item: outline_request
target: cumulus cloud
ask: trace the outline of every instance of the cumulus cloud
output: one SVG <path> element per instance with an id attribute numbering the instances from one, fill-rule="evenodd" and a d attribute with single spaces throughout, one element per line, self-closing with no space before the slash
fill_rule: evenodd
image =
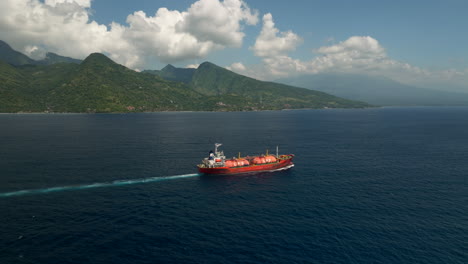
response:
<path id="1" fill-rule="evenodd" d="M 226 0 L 222 3 L 217 0 L 200 0 L 192 5 L 184 15 L 183 19 L 177 24 L 178 31 L 189 33 L 200 41 L 213 42 L 220 45 L 227 46 L 240 47 L 245 34 L 240 31 L 240 21 L 244 21 L 250 25 L 256 24 L 258 15 L 257 12 L 252 12 L 245 2 L 237 0 Z"/>
<path id="2" fill-rule="evenodd" d="M 369 36 L 353 36 L 344 41 L 334 45 L 322 47 L 316 50 L 318 56 L 308 61 L 294 59 L 286 55 L 266 57 L 263 61 L 273 75 L 283 75 L 327 72 L 331 71 L 338 72 L 352 72 L 356 73 L 369 72 L 377 69 L 402 67 L 401 64 L 388 58 L 384 49 L 377 40 Z"/>
<path id="3" fill-rule="evenodd" d="M 451 69 L 442 71 L 425 69 L 403 62 L 392 59 L 387 55 L 385 50 L 377 40 L 369 36 L 353 36 L 344 41 L 334 45 L 322 47 L 316 50 L 319 56 L 307 62 L 303 62 L 307 69 L 302 73 L 342 72 L 384 76 L 403 83 L 418 86 L 436 89 L 447 89 L 452 90 L 467 91 L 468 77 L 468 70 L 463 71 Z"/>
<path id="4" fill-rule="evenodd" d="M 383 47 L 379 43 L 377 40 L 369 36 L 354 36 L 336 45 L 322 47 L 318 49 L 318 53 L 327 54 L 340 54 L 347 53 L 351 52 L 356 53 L 355 55 L 369 54 L 381 56 L 385 56 L 385 51 Z"/>
<path id="5" fill-rule="evenodd" d="M 319 54 L 322 55 L 310 62 L 310 66 L 317 71 L 331 70 L 338 71 L 353 71 L 368 70 L 377 65 L 381 66 L 387 64 L 395 63 L 389 60 L 384 49 L 377 40 L 369 36 L 354 36 L 336 45 L 322 47 L 315 51 Z"/>
<path id="6" fill-rule="evenodd" d="M 165 8 L 158 9 L 154 15 L 148 15 L 142 11 L 135 12 L 127 17 L 127 26 L 114 22 L 109 25 L 103 25 L 91 20 L 89 15 L 92 0 L 46 0 L 42 2 L 38 0 L 2 0 L 0 4 L 0 33 L 3 39 L 9 43 L 15 48 L 32 55 L 38 56 L 46 50 L 73 57 L 82 58 L 93 52 L 104 52 L 118 62 L 133 68 L 144 67 L 147 59 L 156 59 L 163 62 L 168 63 L 203 57 L 213 51 L 231 47 L 239 47 L 242 43 L 244 36 L 242 25 L 252 25 L 257 23 L 258 13 L 250 9 L 243 0 L 200 0 L 196 2 L 186 11 L 182 12 Z"/>
<path id="7" fill-rule="evenodd" d="M 246 70 L 247 69 L 245 65 L 239 62 L 235 62 L 237 63 L 234 63 L 227 67 L 226 68 L 233 71 L 240 72 L 238 71 L 242 72 Z"/>
<path id="8" fill-rule="evenodd" d="M 369 36 L 354 36 L 335 45 L 321 47 L 315 51 L 319 56 L 305 63 L 306 67 L 305 73 L 340 72 L 384 76 L 403 83 L 422 86 L 429 87 L 428 83 L 444 79 L 445 71 L 432 71 L 425 69 L 392 59 L 387 55 L 384 47 L 375 39 Z M 445 79 L 455 83 L 455 76 L 461 72 L 454 73 L 452 72 L 451 76 Z"/>
<path id="9" fill-rule="evenodd" d="M 228 68 L 241 74 L 265 80 L 273 80 L 278 78 L 304 74 L 314 74 L 328 72 L 339 72 L 382 75 L 400 80 L 404 79 L 408 82 L 417 75 L 417 79 L 430 75 L 430 73 L 422 69 L 392 59 L 387 56 L 385 49 L 376 39 L 369 36 L 353 36 L 339 43 L 321 47 L 315 50 L 316 56 L 309 60 L 294 59 L 287 54 L 296 49 L 297 46 L 302 43 L 302 38 L 291 31 L 282 32 L 276 28 L 271 14 L 267 14 L 263 16 L 263 26 L 261 31 L 257 38 L 254 46 L 250 48 L 256 56 L 262 58 L 262 65 L 236 67 L 232 65 Z M 255 71 L 251 70 L 255 67 Z"/>
<path id="10" fill-rule="evenodd" d="M 256 77 L 265 80 L 270 80 L 285 77 L 303 74 L 314 74 L 326 72 L 335 72 L 358 73 L 385 75 L 394 77 L 406 75 L 410 76 L 415 74 L 422 75 L 428 75 L 425 71 L 413 66 L 393 60 L 388 57 L 384 48 L 377 40 L 369 36 L 353 36 L 335 45 L 323 46 L 314 51 L 318 56 L 307 61 L 293 58 L 287 54 L 303 41 L 300 37 L 291 31 L 281 32 L 275 27 L 271 14 L 266 14 L 263 18 L 263 27 L 253 47 L 251 47 L 255 55 L 262 58 L 262 66 L 263 70 L 257 71 Z M 243 68 L 230 66 L 231 69 L 241 74 L 245 74 L 253 77 L 251 67 L 244 66 Z M 258 72 L 262 72 L 259 77 Z"/>
<path id="11" fill-rule="evenodd" d="M 164 62 L 169 63 L 206 56 L 211 51 L 225 47 L 212 41 L 202 41 L 190 34 L 176 29 L 177 25 L 183 20 L 184 14 L 178 11 L 171 11 L 165 8 L 160 8 L 153 17 L 147 15 L 142 11 L 135 12 L 134 14 L 128 16 L 127 21 L 130 27 L 119 26 L 122 28 L 122 38 L 126 40 L 130 40 L 137 50 L 141 53 L 139 57 L 150 56 L 157 58 Z"/>
<path id="12" fill-rule="evenodd" d="M 314 51 L 316 56 L 309 60 L 294 59 L 287 54 L 288 49 L 274 48 L 281 46 L 270 45 L 271 52 L 268 52 L 268 48 L 260 49 L 261 45 L 257 45 L 253 48 L 254 54 L 262 58 L 262 65 L 250 65 L 242 67 L 235 67 L 232 65 L 228 68 L 240 74 L 264 80 L 273 80 L 284 77 L 289 77 L 304 74 L 316 74 L 329 72 L 365 74 L 371 75 L 384 76 L 403 83 L 424 87 L 438 89 L 449 86 L 451 90 L 468 91 L 468 70 L 455 70 L 433 71 L 414 66 L 407 63 L 395 60 L 388 56 L 385 49 L 376 39 L 369 36 L 353 36 L 337 44 L 320 47 Z M 264 18 L 264 27 L 257 40 L 265 39 L 265 31 L 276 32 L 269 36 L 275 36 L 279 30 L 273 28 L 269 17 Z M 270 37 L 270 41 L 274 42 L 275 37 Z"/>
<path id="13" fill-rule="evenodd" d="M 273 57 L 283 55 L 290 51 L 294 50 L 303 40 L 296 34 L 291 31 L 284 32 L 280 32 L 275 26 L 272 15 L 269 13 L 263 16 L 263 26 L 259 36 L 258 36 L 254 45 L 251 49 L 253 50 L 256 56 L 263 57 Z"/>
<path id="14" fill-rule="evenodd" d="M 68 3 L 71 4 L 76 4 L 80 6 L 88 8 L 91 7 L 91 0 L 45 0 L 44 3 L 50 6 L 55 6 L 58 4 Z"/>
<path id="15" fill-rule="evenodd" d="M 292 72 L 303 71 L 305 66 L 301 61 L 293 59 L 287 56 L 288 52 L 295 50 L 298 45 L 302 43 L 303 39 L 293 32 L 291 31 L 281 31 L 275 27 L 272 14 L 268 13 L 263 16 L 263 24 L 262 29 L 254 44 L 250 49 L 254 52 L 255 55 L 263 59 L 263 65 L 257 66 L 246 66 L 240 62 L 234 63 L 226 68 L 240 74 L 246 75 L 256 79 L 267 80 L 288 76 Z"/>
<path id="16" fill-rule="evenodd" d="M 200 64 L 188 64 L 190 65 L 186 65 L 185 68 L 190 68 L 197 69 L 198 68 Z"/>

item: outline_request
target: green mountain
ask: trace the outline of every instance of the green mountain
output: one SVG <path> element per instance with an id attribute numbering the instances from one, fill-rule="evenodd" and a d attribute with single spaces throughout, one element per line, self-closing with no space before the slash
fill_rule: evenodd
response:
<path id="1" fill-rule="evenodd" d="M 344 99 L 321 92 L 286 85 L 278 83 L 260 81 L 255 79 L 240 75 L 209 62 L 204 62 L 196 69 L 184 69 L 176 68 L 171 65 L 166 66 L 162 71 L 156 74 L 163 77 L 170 76 L 170 80 L 177 80 L 188 84 L 190 88 L 206 96 L 219 98 L 218 105 L 229 107 L 234 105 L 240 110 L 288 109 L 313 108 L 359 107 L 365 107 L 369 106 L 368 104 Z M 164 75 L 160 73 L 164 71 Z"/>
<path id="2" fill-rule="evenodd" d="M 21 65 L 32 64 L 36 64 L 36 61 L 35 61 L 27 56 L 13 49 L 5 42 L 0 40 L 0 60 L 7 63 L 18 66 Z"/>
<path id="3" fill-rule="evenodd" d="M 274 83 L 262 82 L 236 74 L 210 63 L 204 63 L 197 69 L 179 69 L 169 66 L 157 72 L 175 81 L 167 80 L 151 72 L 136 72 L 114 62 L 103 54 L 93 53 L 79 64 L 59 55 L 49 57 L 49 63 L 37 63 L 13 64 L 9 61 L 0 61 L 0 112 L 143 112 L 166 111 L 233 111 L 308 108 L 341 107 L 367 107 L 367 104 L 343 99 L 323 93 Z"/>
<path id="4" fill-rule="evenodd" d="M 27 88 L 29 84 L 27 80 L 25 75 L 19 70 L 13 66 L 5 62 L 0 61 L 0 112 L 17 112 L 29 108 L 29 105 L 32 99 L 30 94 L 28 94 Z"/>
<path id="5" fill-rule="evenodd" d="M 197 104 L 200 100 L 201 96 L 181 83 L 177 83 L 165 80 L 157 76 L 136 72 L 114 62 L 102 54 L 95 53 L 86 58 L 83 62 L 71 76 L 61 86 L 54 89 L 53 106 L 61 111 L 72 112 L 118 112 L 141 111 L 167 111 L 200 110 Z"/>
<path id="6" fill-rule="evenodd" d="M 79 64 L 83 61 L 76 59 L 72 58 L 63 56 L 50 52 L 46 53 L 45 59 L 40 60 L 34 60 L 25 55 L 24 54 L 13 49 L 5 42 L 0 40 L 0 60 L 8 63 L 15 66 L 28 65 L 49 65 L 59 63 L 74 63 Z"/>
<path id="7" fill-rule="evenodd" d="M 121 65 L 117 64 L 102 54 L 95 53 L 87 57 L 80 65 L 69 63 L 65 63 L 42 66 L 43 65 L 30 65 L 17 68 L 9 67 L 8 69 L 22 75 L 25 82 L 15 85 L 14 89 L 10 89 L 18 92 L 26 102 L 21 109 L 0 107 L 1 112 L 27 111 L 36 112 L 46 111 L 51 112 L 123 112 L 166 111 L 203 110 L 205 106 L 201 99 L 201 95 L 185 86 L 184 84 L 167 81 L 157 76 L 135 72 Z"/>
<path id="8" fill-rule="evenodd" d="M 371 104 L 396 106 L 427 105 L 437 106 L 446 105 L 468 105 L 468 93 L 434 90 L 406 85 L 384 77 L 376 77 L 354 74 L 341 74 L 326 74 L 304 75 L 292 78 L 278 80 L 278 82 L 287 84 L 321 91 L 351 100 L 365 101 Z"/>

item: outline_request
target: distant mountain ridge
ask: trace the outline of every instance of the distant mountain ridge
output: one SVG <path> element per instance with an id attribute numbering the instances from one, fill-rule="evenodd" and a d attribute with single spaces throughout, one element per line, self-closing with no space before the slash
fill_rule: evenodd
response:
<path id="1" fill-rule="evenodd" d="M 57 63 L 72 63 L 79 64 L 83 61 L 81 60 L 72 58 L 59 55 L 55 53 L 49 52 L 47 52 L 45 58 L 36 62 L 38 62 L 38 64 L 49 65 Z"/>
<path id="2" fill-rule="evenodd" d="M 85 112 L 89 113 L 100 112 L 130 112 L 208 110 L 210 106 L 203 105 L 199 94 L 187 88 L 181 83 L 176 83 L 164 80 L 156 76 L 136 72 L 114 62 L 102 54 L 94 53 L 87 57 L 81 64 L 67 63 L 61 63 L 50 65 L 25 65 L 16 67 L 6 63 L 0 63 L 0 112 Z"/>
<path id="3" fill-rule="evenodd" d="M 160 70 L 146 70 L 142 72 L 147 73 L 148 73 L 157 75 L 167 80 L 185 82 L 183 83 L 189 84 L 196 69 L 192 68 L 177 68 L 170 64 L 169 64 Z"/>
<path id="4" fill-rule="evenodd" d="M 16 66 L 28 64 L 34 64 L 37 62 L 25 55 L 11 48 L 10 45 L 5 42 L 0 40 L 0 60 L 5 62 Z"/>
<path id="5" fill-rule="evenodd" d="M 234 73 L 208 62 L 204 63 L 197 69 L 179 69 L 169 65 L 160 71 L 148 72 L 137 72 L 116 63 L 101 53 L 93 53 L 78 65 L 76 60 L 49 53 L 49 63 L 30 62 L 24 54 L 18 53 L 8 46 L 0 49 L 0 58 L 10 58 L 6 60 L 0 60 L 0 112 L 103 112 L 107 113 L 122 112 L 187 111 L 239 111 L 314 108 L 331 108 L 368 107 L 369 104 L 343 99 L 320 92 L 278 84 L 262 82 Z M 167 80 L 154 73 L 157 72 L 175 81 Z"/>
<path id="6" fill-rule="evenodd" d="M 365 107 L 370 105 L 366 103 L 347 100 L 321 92 L 277 83 L 261 81 L 235 73 L 224 68 L 209 62 L 204 62 L 196 69 L 183 69 L 174 67 L 171 65 L 166 66 L 162 71 L 157 72 L 147 72 L 166 78 L 186 83 L 192 89 L 206 96 L 226 97 L 247 109 L 257 110 L 268 109 L 326 108 L 347 107 Z"/>
<path id="7" fill-rule="evenodd" d="M 50 52 L 46 53 L 45 59 L 40 60 L 34 60 L 30 58 L 22 53 L 15 50 L 8 44 L 0 39 L 0 60 L 8 63 L 15 66 L 28 65 L 48 65 L 65 62 L 66 63 L 74 63 L 78 64 L 81 63 L 81 60 L 67 57 L 63 56 Z"/>
<path id="8" fill-rule="evenodd" d="M 468 93 L 434 90 L 406 85 L 384 77 L 376 77 L 353 74 L 329 74 L 324 74 L 304 75 L 296 77 L 277 80 L 278 82 L 300 87 L 321 91 L 351 100 L 355 100 L 364 101 L 374 105 L 403 106 L 428 105 L 432 106 L 453 105 L 468 105 Z"/>

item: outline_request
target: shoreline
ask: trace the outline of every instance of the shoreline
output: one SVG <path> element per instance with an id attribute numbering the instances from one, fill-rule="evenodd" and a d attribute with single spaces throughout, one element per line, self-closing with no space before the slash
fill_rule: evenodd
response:
<path id="1" fill-rule="evenodd" d="M 371 107 L 363 107 L 341 108 L 309 108 L 287 109 L 279 109 L 257 110 L 252 110 L 246 111 L 238 110 L 218 111 L 202 110 L 198 111 L 196 110 L 174 111 L 167 110 L 167 111 L 130 112 L 0 112 L 0 116 L 2 114 L 54 114 L 133 114 L 156 113 L 217 113 L 240 112 L 260 112 L 283 111 L 287 111 L 310 110 L 323 110 L 346 109 L 354 109 L 358 110 L 363 109 L 382 108 L 382 106 L 373 106 Z"/>
<path id="2" fill-rule="evenodd" d="M 292 111 L 299 111 L 322 110 L 355 110 L 378 109 L 398 109 L 411 108 L 415 109 L 428 108 L 468 108 L 468 105 L 438 106 L 427 106 L 375 106 L 371 107 L 349 108 L 309 108 L 291 109 L 269 110 L 238 111 L 197 111 L 193 110 L 189 111 L 165 111 L 143 112 L 0 112 L 0 115 L 91 115 L 95 114 L 100 115 L 105 115 L 109 114 L 113 115 L 120 114 L 144 114 L 167 113 L 237 113 L 246 112 L 244 113 L 253 112 L 269 112 Z"/>

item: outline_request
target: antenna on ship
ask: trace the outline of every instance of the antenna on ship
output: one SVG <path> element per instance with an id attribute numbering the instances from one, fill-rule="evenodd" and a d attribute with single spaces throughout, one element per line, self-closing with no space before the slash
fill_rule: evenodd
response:
<path id="1" fill-rule="evenodd" d="M 278 152 L 279 152 L 278 146 L 276 146 L 276 158 L 280 157 L 279 156 Z"/>

